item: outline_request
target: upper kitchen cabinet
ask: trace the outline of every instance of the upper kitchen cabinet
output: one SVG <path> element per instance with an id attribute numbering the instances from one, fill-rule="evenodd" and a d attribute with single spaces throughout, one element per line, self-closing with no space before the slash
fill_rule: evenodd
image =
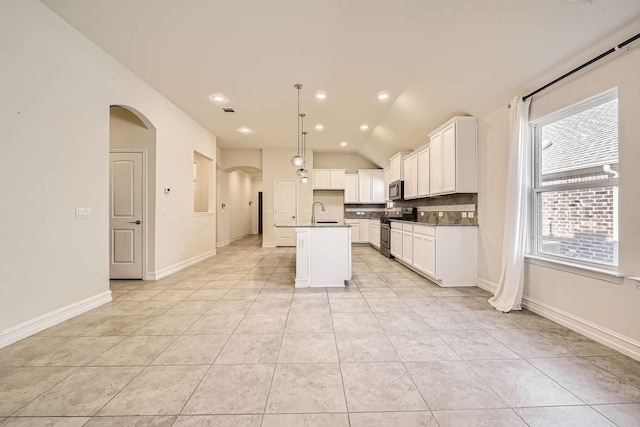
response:
<path id="1" fill-rule="evenodd" d="M 404 152 L 399 152 L 390 158 L 389 175 L 389 183 L 404 179 L 403 170 L 403 166 L 404 158 L 410 153 Z"/>
<path id="2" fill-rule="evenodd" d="M 417 153 L 412 153 L 412 154 L 404 158 L 403 163 L 404 187 L 404 199 L 410 199 L 418 197 L 418 162 Z"/>
<path id="3" fill-rule="evenodd" d="M 464 116 L 455 116 L 430 134 L 429 172 L 430 180 L 430 195 L 436 195 L 456 193 L 477 193 L 477 166 L 476 162 L 477 152 L 477 138 L 476 134 L 477 122 L 475 118 Z"/>
<path id="4" fill-rule="evenodd" d="M 315 169 L 313 172 L 313 180 L 314 190 L 345 190 L 345 169 Z"/>
<path id="5" fill-rule="evenodd" d="M 358 174 L 346 174 L 345 179 L 344 203 L 359 203 L 358 190 Z"/>
<path id="6" fill-rule="evenodd" d="M 427 146 L 418 151 L 416 156 L 417 160 L 417 197 L 426 197 L 430 195 L 430 148 L 431 147 Z"/>
<path id="7" fill-rule="evenodd" d="M 384 169 L 384 189 L 385 193 L 384 195 L 385 201 L 390 199 L 389 198 L 389 191 L 390 175 L 390 167 L 388 167 Z"/>
<path id="8" fill-rule="evenodd" d="M 358 178 L 359 182 L 358 189 L 358 197 L 360 203 L 385 203 L 385 183 L 384 170 L 380 169 L 367 169 L 365 170 L 358 170 Z"/>

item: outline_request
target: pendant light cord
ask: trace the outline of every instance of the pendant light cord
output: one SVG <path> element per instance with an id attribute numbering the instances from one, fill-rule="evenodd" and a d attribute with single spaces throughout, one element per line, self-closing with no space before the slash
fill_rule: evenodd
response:
<path id="1" fill-rule="evenodd" d="M 304 131 L 304 118 L 307 114 L 302 113 L 300 114 L 299 114 L 301 125 L 302 133 L 301 131 L 302 139 L 302 151 L 301 155 L 302 159 L 306 162 L 305 145 L 306 140 L 305 142 L 307 132 Z"/>
<path id="2" fill-rule="evenodd" d="M 301 157 L 301 133 L 300 112 L 300 90 L 303 86 L 300 84 L 295 84 L 294 86 L 297 90 L 297 155 Z"/>

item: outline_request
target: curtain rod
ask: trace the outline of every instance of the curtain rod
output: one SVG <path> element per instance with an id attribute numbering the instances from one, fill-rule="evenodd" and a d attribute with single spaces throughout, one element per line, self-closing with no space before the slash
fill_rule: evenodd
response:
<path id="1" fill-rule="evenodd" d="M 551 86 L 568 77 L 588 66 L 613 53 L 628 45 L 634 41 L 640 38 L 640 33 L 639 33 L 625 41 L 601 54 L 561 76 L 523 97 L 523 101 L 535 95 Z"/>

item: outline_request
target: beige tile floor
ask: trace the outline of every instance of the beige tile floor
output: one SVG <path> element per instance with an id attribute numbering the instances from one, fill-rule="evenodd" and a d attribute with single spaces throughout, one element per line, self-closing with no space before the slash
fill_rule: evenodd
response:
<path id="1" fill-rule="evenodd" d="M 112 281 L 114 301 L 0 350 L 0 426 L 355 426 L 640 426 L 640 363 L 529 312 L 499 313 L 487 304 L 488 293 L 476 288 L 442 289 L 368 247 L 353 247 L 353 279 L 346 289 L 293 290 L 294 249 L 262 249 L 256 235 L 220 249 L 215 257 L 156 282 Z"/>

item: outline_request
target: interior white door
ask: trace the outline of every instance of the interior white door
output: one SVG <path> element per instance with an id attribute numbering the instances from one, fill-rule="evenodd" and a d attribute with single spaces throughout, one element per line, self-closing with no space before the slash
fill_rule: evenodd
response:
<path id="1" fill-rule="evenodd" d="M 274 201 L 275 210 L 274 215 L 275 225 L 297 225 L 297 180 L 276 180 L 275 185 L 275 203 Z M 280 228 L 276 227 L 275 232 L 276 242 L 276 246 L 296 246 L 296 237 L 295 228 Z"/>
<path id="2" fill-rule="evenodd" d="M 110 279 L 143 279 L 143 255 L 143 154 L 139 152 L 110 152 L 110 201 L 109 205 L 110 217 Z"/>

